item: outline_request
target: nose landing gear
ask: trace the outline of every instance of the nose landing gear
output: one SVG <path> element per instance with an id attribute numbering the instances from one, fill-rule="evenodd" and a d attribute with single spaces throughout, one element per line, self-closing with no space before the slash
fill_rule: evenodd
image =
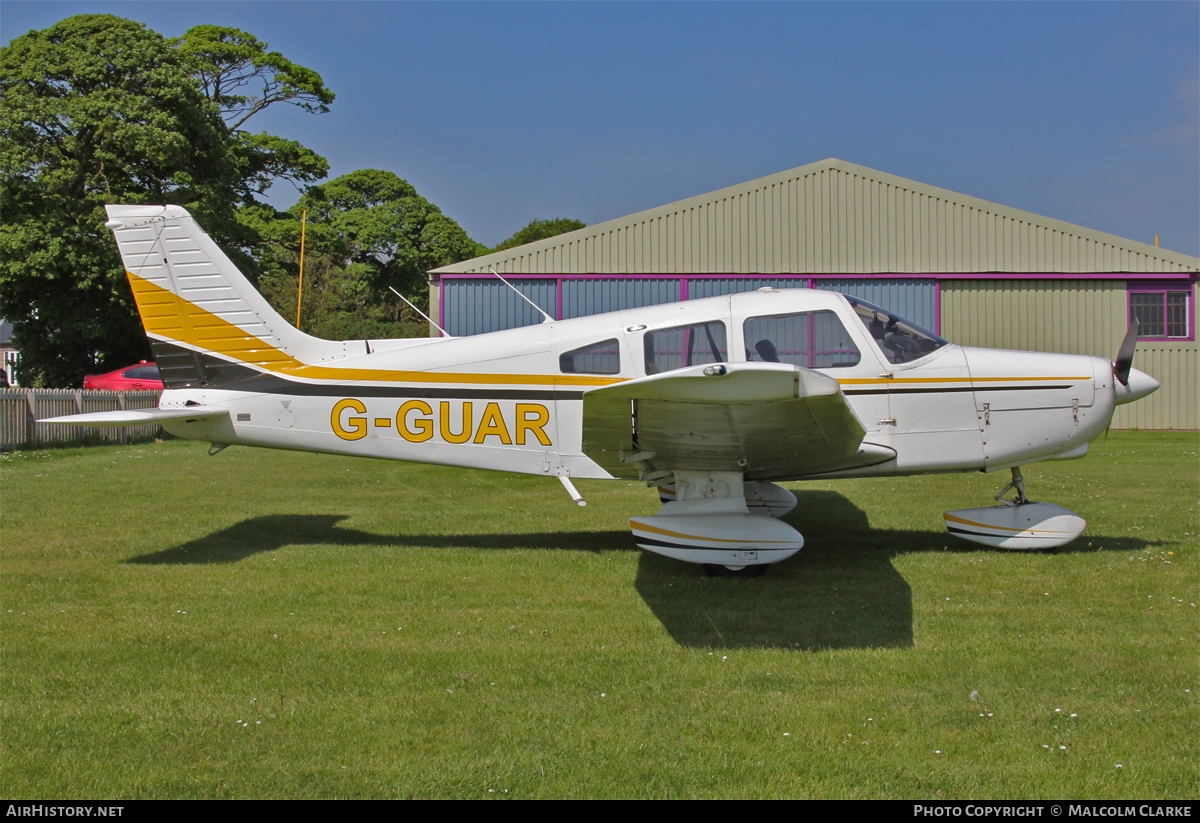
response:
<path id="1" fill-rule="evenodd" d="M 1025 494 L 1024 485 L 1024 480 L 1019 466 L 1011 468 L 1012 481 L 1005 486 L 993 499 L 1008 506 L 1015 506 L 1030 503 Z M 1004 499 L 1004 494 L 1015 488 L 1018 494 L 1011 501 Z"/>
<path id="2" fill-rule="evenodd" d="M 1003 505 L 943 512 L 948 531 L 966 540 L 999 548 L 1021 550 L 1054 548 L 1066 544 L 1079 536 L 1086 527 L 1086 521 L 1074 512 L 1054 504 L 1033 502 L 1026 497 L 1023 478 L 1019 467 L 1013 467 L 1011 481 L 993 498 Z M 1017 494 L 1011 499 L 1005 499 L 1004 495 L 1015 489 Z"/>

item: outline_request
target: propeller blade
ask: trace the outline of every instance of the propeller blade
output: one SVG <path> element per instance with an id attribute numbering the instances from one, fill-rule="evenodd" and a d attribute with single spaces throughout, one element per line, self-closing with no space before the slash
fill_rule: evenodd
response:
<path id="1" fill-rule="evenodd" d="M 1114 363 L 1114 374 L 1117 380 L 1124 386 L 1128 386 L 1129 373 L 1131 369 L 1140 325 L 1136 316 L 1131 323 L 1121 345 Z"/>

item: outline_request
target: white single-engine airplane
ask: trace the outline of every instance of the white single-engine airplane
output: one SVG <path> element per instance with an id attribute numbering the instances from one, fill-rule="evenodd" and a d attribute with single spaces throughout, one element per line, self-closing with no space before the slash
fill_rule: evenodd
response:
<path id="1" fill-rule="evenodd" d="M 1157 390 L 1158 381 L 1131 367 L 1137 324 L 1128 333 L 1115 363 L 1100 357 L 969 348 L 951 344 L 878 307 L 838 293 L 806 289 L 771 289 L 614 312 L 467 337 L 331 342 L 303 334 L 275 312 L 183 208 L 175 206 L 108 206 L 108 215 L 165 387 L 158 409 L 76 415 L 43 421 L 73 425 L 126 426 L 157 422 L 175 436 L 210 442 L 216 448 L 239 444 L 556 476 L 581 506 L 572 478 L 633 478 L 658 488 L 663 504 L 659 514 L 629 520 L 638 546 L 669 557 L 704 565 L 711 574 L 755 576 L 801 549 L 804 538 L 779 518 L 796 506 L 796 498 L 777 481 L 1011 469 L 1012 479 L 991 507 L 945 512 L 948 529 L 968 540 L 1011 549 L 1054 547 L 1076 538 L 1087 524 L 1064 508 L 1026 500 L 1019 466 L 1040 460 L 1080 458 L 1110 423 L 1114 408 Z"/>

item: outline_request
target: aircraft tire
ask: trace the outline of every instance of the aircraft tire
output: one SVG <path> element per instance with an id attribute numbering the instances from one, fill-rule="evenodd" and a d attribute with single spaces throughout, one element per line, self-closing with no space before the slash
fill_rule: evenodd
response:
<path id="1" fill-rule="evenodd" d="M 749 565 L 740 567 L 733 567 L 716 564 L 702 564 L 705 571 L 710 577 L 724 577 L 753 578 L 760 577 L 766 574 L 769 567 L 768 564 Z"/>

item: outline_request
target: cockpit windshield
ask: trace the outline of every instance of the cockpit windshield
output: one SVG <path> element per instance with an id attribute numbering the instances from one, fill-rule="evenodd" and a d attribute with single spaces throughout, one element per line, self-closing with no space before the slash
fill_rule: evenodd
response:
<path id="1" fill-rule="evenodd" d="M 877 343 L 888 361 L 894 365 L 915 361 L 948 344 L 946 340 L 924 330 L 886 310 L 856 298 L 847 298 L 871 336 Z"/>

